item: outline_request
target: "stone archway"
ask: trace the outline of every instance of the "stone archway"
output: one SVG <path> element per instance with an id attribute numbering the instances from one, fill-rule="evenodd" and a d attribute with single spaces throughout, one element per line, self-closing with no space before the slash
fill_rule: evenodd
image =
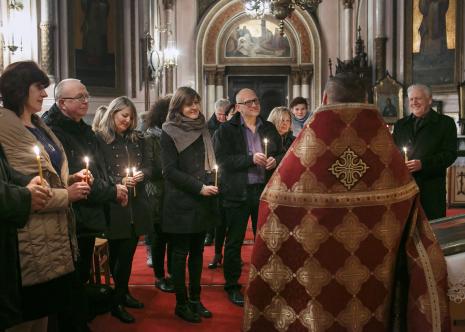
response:
<path id="1" fill-rule="evenodd" d="M 279 68 L 288 67 L 289 89 L 289 99 L 299 95 L 308 98 L 312 109 L 320 104 L 321 96 L 321 71 L 322 62 L 321 55 L 322 51 L 320 34 L 314 19 L 306 12 L 297 9 L 290 19 L 286 19 L 284 30 L 291 49 L 289 57 L 285 58 L 231 58 L 225 56 L 225 50 L 227 39 L 232 30 L 249 19 L 245 13 L 242 0 L 220 0 L 205 14 L 198 26 L 196 44 L 196 82 L 197 88 L 203 99 L 204 108 L 209 117 L 213 112 L 213 104 L 216 99 L 226 96 L 226 76 L 230 68 L 242 68 L 245 72 L 247 67 L 260 68 L 266 68 L 268 73 L 273 72 L 273 68 Z M 279 23 L 271 17 L 266 20 L 276 24 Z"/>

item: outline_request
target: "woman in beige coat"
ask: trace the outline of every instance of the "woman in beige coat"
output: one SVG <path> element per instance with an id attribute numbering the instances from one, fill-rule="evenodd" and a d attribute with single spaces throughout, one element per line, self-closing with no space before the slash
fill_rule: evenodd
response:
<path id="1" fill-rule="evenodd" d="M 40 148 L 40 163 L 43 170 L 44 184 L 51 187 L 52 196 L 47 205 L 40 213 L 32 212 L 25 227 L 18 231 L 18 240 L 22 285 L 21 291 L 23 323 L 11 329 L 13 331 L 47 331 L 47 317 L 67 308 L 70 298 L 74 267 L 77 251 L 75 231 L 70 203 L 86 198 L 90 188 L 86 181 L 85 169 L 69 177 L 66 157 L 61 144 L 52 132 L 35 113 L 41 112 L 43 99 L 48 96 L 44 89 L 49 85 L 49 78 L 34 62 L 24 61 L 8 65 L 0 79 L 0 91 L 5 109 L 0 107 L 0 140 L 10 165 L 19 172 L 29 176 L 38 175 L 38 162 L 33 151 L 34 145 Z"/>

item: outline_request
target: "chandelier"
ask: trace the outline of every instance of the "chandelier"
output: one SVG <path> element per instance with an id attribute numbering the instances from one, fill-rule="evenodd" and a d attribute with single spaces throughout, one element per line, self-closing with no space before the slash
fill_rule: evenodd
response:
<path id="1" fill-rule="evenodd" d="M 280 20 L 280 29 L 281 35 L 283 35 L 284 23 L 284 19 L 291 16 L 297 6 L 303 10 L 307 10 L 313 13 L 317 10 L 318 6 L 323 0 L 243 0 L 246 13 L 253 18 L 260 19 L 264 18 L 265 15 L 273 15 L 276 19 Z"/>

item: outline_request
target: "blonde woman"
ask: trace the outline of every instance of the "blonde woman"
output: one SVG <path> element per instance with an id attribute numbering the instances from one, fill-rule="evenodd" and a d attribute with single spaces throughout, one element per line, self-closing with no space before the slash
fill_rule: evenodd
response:
<path id="1" fill-rule="evenodd" d="M 273 123 L 281 137 L 284 151 L 287 151 L 295 139 L 291 130 L 292 120 L 292 116 L 290 111 L 287 107 L 282 106 L 278 107 L 275 107 L 270 113 L 267 120 Z"/>
<path id="2" fill-rule="evenodd" d="M 135 106 L 131 100 L 124 95 L 113 100 L 109 105 L 99 124 L 97 136 L 101 142 L 102 149 L 107 165 L 107 171 L 116 183 L 124 183 L 128 188 L 128 203 L 125 207 L 115 203 L 110 203 L 110 222 L 107 235 L 110 251 L 110 266 L 115 283 L 115 289 L 114 306 L 111 314 L 126 323 L 134 323 L 134 317 L 124 307 L 137 308 L 143 308 L 143 304 L 131 296 L 128 289 L 129 278 L 131 273 L 132 263 L 139 236 L 152 232 L 150 211 L 145 189 L 145 182 L 151 169 L 145 165 L 152 165 L 145 161 L 143 153 L 144 143 L 142 134 L 135 130 L 138 118 Z"/>

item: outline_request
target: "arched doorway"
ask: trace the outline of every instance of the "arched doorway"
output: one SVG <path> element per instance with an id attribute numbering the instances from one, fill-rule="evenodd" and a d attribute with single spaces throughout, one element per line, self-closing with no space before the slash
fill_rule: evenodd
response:
<path id="1" fill-rule="evenodd" d="M 196 71 L 197 87 L 204 101 L 204 107 L 207 111 L 208 116 L 213 113 L 213 104 L 216 99 L 232 96 L 237 89 L 247 86 L 256 89 L 261 99 L 263 112 L 268 113 L 272 107 L 279 105 L 287 105 L 294 96 L 301 96 L 308 98 L 310 107 L 314 108 L 321 103 L 321 42 L 317 27 L 311 16 L 306 12 L 296 10 L 290 19 L 286 19 L 283 38 L 279 35 L 278 22 L 274 17 L 267 17 L 263 20 L 253 20 L 245 14 L 242 0 L 219 0 L 205 15 L 199 24 L 196 42 Z"/>

